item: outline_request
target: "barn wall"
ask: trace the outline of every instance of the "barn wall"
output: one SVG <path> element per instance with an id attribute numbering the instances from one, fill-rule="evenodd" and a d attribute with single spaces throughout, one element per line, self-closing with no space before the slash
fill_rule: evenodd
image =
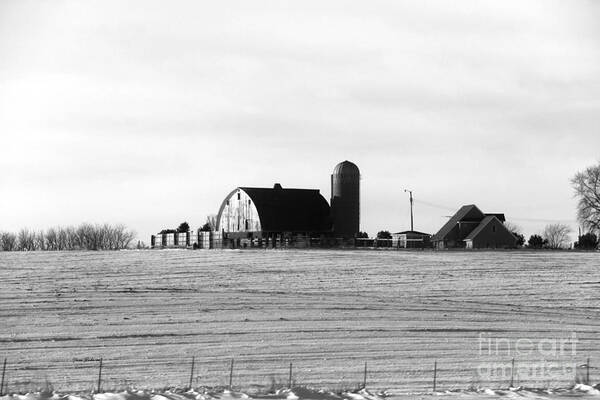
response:
<path id="1" fill-rule="evenodd" d="M 516 239 L 499 220 L 495 219 L 488 223 L 485 227 L 473 240 L 473 248 L 510 248 L 516 246 Z"/>
<path id="2" fill-rule="evenodd" d="M 261 225 L 258 212 L 251 198 L 242 189 L 237 189 L 228 196 L 224 201 L 222 207 L 222 211 L 219 216 L 218 227 L 220 231 L 231 232 L 256 232 L 261 231 Z"/>

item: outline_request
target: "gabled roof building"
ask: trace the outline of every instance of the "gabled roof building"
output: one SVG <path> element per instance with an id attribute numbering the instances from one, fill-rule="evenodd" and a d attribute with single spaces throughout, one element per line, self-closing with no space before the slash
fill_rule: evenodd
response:
<path id="1" fill-rule="evenodd" d="M 505 220 L 504 214 L 485 214 L 475 205 L 466 205 L 461 207 L 437 233 L 432 237 L 432 241 L 436 249 L 456 248 L 466 248 L 470 249 L 483 248 L 511 248 L 516 247 L 517 238 L 508 230 L 504 224 Z"/>

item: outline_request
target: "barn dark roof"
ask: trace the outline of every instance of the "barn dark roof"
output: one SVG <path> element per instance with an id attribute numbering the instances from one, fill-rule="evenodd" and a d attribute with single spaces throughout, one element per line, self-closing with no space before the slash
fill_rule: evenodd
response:
<path id="1" fill-rule="evenodd" d="M 449 220 L 432 238 L 433 241 L 444 240 L 447 236 L 457 224 L 459 222 L 480 222 L 485 216 L 479 209 L 476 205 L 464 205 Z"/>
<path id="2" fill-rule="evenodd" d="M 328 203 L 318 190 L 308 189 L 293 189 L 283 188 L 278 184 L 271 188 L 240 187 L 252 200 L 259 214 L 262 231 L 281 232 L 285 231 L 294 232 L 318 232 L 327 231 L 331 229 L 330 214 L 330 207 Z"/>
<path id="3" fill-rule="evenodd" d="M 430 236 L 430 234 L 412 230 L 409 230 L 400 232 L 393 233 L 397 235 L 404 234 L 413 234 L 417 235 Z"/>
<path id="4" fill-rule="evenodd" d="M 486 213 L 486 216 L 481 222 L 464 240 L 472 240 L 491 222 L 495 219 L 497 219 L 498 218 L 494 215 L 487 215 Z"/>
<path id="5" fill-rule="evenodd" d="M 506 221 L 505 214 L 503 213 L 486 213 L 485 216 L 494 216 L 500 220 L 500 221 L 504 223 Z"/>

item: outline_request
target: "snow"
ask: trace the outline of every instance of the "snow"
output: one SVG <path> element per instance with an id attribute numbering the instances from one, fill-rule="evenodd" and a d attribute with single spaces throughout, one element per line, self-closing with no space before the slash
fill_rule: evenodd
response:
<path id="1" fill-rule="evenodd" d="M 345 393 L 348 400 L 378 400 L 360 392 L 352 392 L 361 382 L 365 360 L 369 366 L 367 387 L 395 398 L 402 396 L 430 396 L 434 360 L 438 366 L 437 397 L 494 396 L 499 393 L 445 391 L 471 387 L 508 388 L 510 378 L 494 376 L 486 380 L 473 374 L 481 364 L 516 359 L 517 366 L 541 360 L 539 352 L 521 357 L 503 352 L 497 355 L 480 354 L 478 338 L 481 333 L 514 341 L 524 338 L 534 341 L 563 338 L 576 331 L 579 342 L 577 352 L 556 358 L 563 364 L 580 365 L 589 357 L 600 364 L 600 284 L 597 254 L 557 252 L 401 252 L 304 250 L 282 251 L 246 251 L 164 251 L 40 253 L 0 253 L 0 359 L 7 357 L 8 392 L 33 392 L 47 386 L 72 400 L 96 387 L 99 357 L 103 358 L 102 388 L 108 391 L 95 400 L 119 400 L 148 397 L 150 392 L 122 392 L 133 387 L 145 390 L 187 386 L 192 356 L 196 357 L 194 384 L 209 387 L 227 387 L 230 358 L 235 358 L 233 385 L 242 392 L 197 393 L 198 400 L 216 398 L 227 400 L 254 396 L 273 380 L 287 384 L 288 362 L 294 362 L 294 381 L 303 386 L 325 389 L 309 392 L 312 400 L 339 399 L 328 392 Z M 516 377 L 514 386 L 552 388 L 571 387 L 574 373 L 537 381 Z M 156 391 L 152 400 L 183 400 L 194 394 Z M 505 390 L 503 396 L 561 396 L 537 391 Z M 576 396 L 598 396 L 596 390 L 579 386 L 570 393 Z M 307 394 L 295 389 L 277 398 L 294 400 L 307 398 Z M 597 369 L 592 369 L 592 381 L 600 380 Z M 13 400 L 39 400 L 17 396 Z"/>
<path id="2" fill-rule="evenodd" d="M 286 393 L 288 398 L 304 400 L 381 400 L 427 399 L 435 394 L 408 394 L 386 398 L 378 396 L 363 389 L 359 392 L 351 392 L 335 393 L 306 388 L 296 388 L 272 394 L 264 394 L 254 396 L 239 392 L 219 391 L 210 391 L 206 389 L 199 388 L 186 391 L 174 389 L 159 393 L 146 390 L 85 394 L 74 395 L 55 392 L 34 392 L 23 395 L 14 394 L 2 396 L 0 400 L 105 400 L 215 400 L 234 399 L 263 400 L 280 400 Z M 596 399 L 600 395 L 600 391 L 590 386 L 582 385 L 577 385 L 570 389 L 562 389 L 557 392 L 525 389 L 514 390 L 493 390 L 488 388 L 472 391 L 436 392 L 436 396 L 444 400 L 469 400 L 503 398 L 536 399 L 540 400 L 549 399 Z"/>

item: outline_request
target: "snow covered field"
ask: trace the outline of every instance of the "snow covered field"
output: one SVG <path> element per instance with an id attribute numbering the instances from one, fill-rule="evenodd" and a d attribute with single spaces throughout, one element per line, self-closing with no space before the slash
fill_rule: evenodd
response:
<path id="1" fill-rule="evenodd" d="M 549 390 L 530 390 L 524 389 L 502 390 L 493 390 L 489 389 L 474 391 L 440 392 L 424 394 L 405 394 L 388 397 L 383 393 L 373 393 L 367 390 L 337 393 L 299 387 L 288 389 L 282 389 L 270 394 L 253 395 L 237 392 L 195 389 L 187 390 L 166 390 L 162 391 L 150 390 L 131 390 L 118 392 L 66 394 L 46 391 L 23 394 L 13 394 L 1 397 L 2 400 L 387 400 L 423 399 L 456 400 L 474 400 L 500 398 L 513 399 L 537 399 L 541 400 L 582 399 L 597 399 L 600 395 L 600 391 L 585 385 L 577 385 L 569 389 Z"/>
<path id="2" fill-rule="evenodd" d="M 235 358 L 233 388 L 253 395 L 269 386 L 287 386 L 289 362 L 293 361 L 293 379 L 296 383 L 340 392 L 356 388 L 363 378 L 364 361 L 368 361 L 368 389 L 398 396 L 432 391 L 433 365 L 437 359 L 437 390 L 442 391 L 472 387 L 507 388 L 511 378 L 507 368 L 515 358 L 514 386 L 536 387 L 571 387 L 577 373 L 584 378 L 586 358 L 591 356 L 591 366 L 600 366 L 600 261 L 599 253 L 499 252 L 291 251 L 256 251 L 164 251 L 0 253 L 0 359 L 8 358 L 6 381 L 9 393 L 47 387 L 63 392 L 90 391 L 98 382 L 98 358 L 103 357 L 102 387 L 107 390 L 188 385 L 192 356 L 196 356 L 194 386 L 227 386 L 230 358 Z M 523 391 L 446 394 L 446 398 L 488 396 L 545 398 L 545 394 Z M 568 396 L 599 396 L 593 389 L 569 392 Z M 590 369 L 592 383 L 600 382 L 600 369 Z M 165 400 L 147 392 L 140 398 Z"/>

